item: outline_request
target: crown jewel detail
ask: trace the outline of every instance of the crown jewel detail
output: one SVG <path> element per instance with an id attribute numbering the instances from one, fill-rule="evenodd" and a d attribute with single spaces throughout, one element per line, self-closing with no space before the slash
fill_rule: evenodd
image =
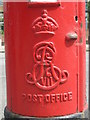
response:
<path id="1" fill-rule="evenodd" d="M 56 21 L 52 18 L 48 16 L 48 11 L 47 10 L 43 10 L 42 13 L 41 17 L 39 17 L 33 22 L 32 26 L 35 33 L 36 34 L 47 33 L 51 34 L 55 34 L 55 32 L 54 31 L 58 29 L 59 26 L 58 25 Z"/>

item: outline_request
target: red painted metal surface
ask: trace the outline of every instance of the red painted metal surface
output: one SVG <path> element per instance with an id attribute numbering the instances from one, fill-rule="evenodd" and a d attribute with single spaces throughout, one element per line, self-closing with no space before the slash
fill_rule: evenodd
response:
<path id="1" fill-rule="evenodd" d="M 71 114 L 79 112 L 84 110 L 85 106 L 85 47 L 85 13 L 84 15 L 85 9 L 85 3 L 67 2 L 57 3 L 50 5 L 50 3 L 41 5 L 41 3 L 37 4 L 35 3 L 31 4 L 27 2 L 15 3 L 17 2 L 5 2 L 4 5 L 5 29 L 5 39 L 6 61 L 6 67 L 7 89 L 7 108 L 11 111 L 18 114 L 26 116 L 46 117 L 53 116 L 59 116 Z"/>
<path id="2" fill-rule="evenodd" d="M 78 25 L 78 29 L 79 27 L 78 31 L 79 43 L 78 41 L 79 45 L 77 46 L 79 46 L 78 50 L 79 48 L 79 59 L 78 64 L 79 68 L 78 69 L 79 73 L 78 78 L 79 79 L 78 84 L 78 110 L 80 111 L 84 111 L 82 110 L 86 109 L 87 104 L 86 103 L 86 93 L 85 95 L 86 91 L 86 80 L 85 82 L 86 76 L 86 66 L 85 68 L 86 64 L 86 49 L 85 51 L 86 47 L 86 39 L 85 35 L 86 37 L 85 30 L 85 3 L 83 2 L 79 3 L 78 4 L 78 20 L 79 18 Z"/>

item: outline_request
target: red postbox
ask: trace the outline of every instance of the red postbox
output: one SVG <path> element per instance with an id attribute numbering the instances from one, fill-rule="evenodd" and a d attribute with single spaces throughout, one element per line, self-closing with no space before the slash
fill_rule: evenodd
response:
<path id="1" fill-rule="evenodd" d="M 85 87 L 86 82 L 85 73 L 85 51 L 86 53 L 85 44 L 85 2 L 65 2 L 61 1 L 51 2 L 40 2 L 31 1 L 27 2 L 5 2 L 4 5 L 5 39 L 6 64 L 7 93 L 7 106 L 5 109 L 5 118 L 17 118 L 15 117 L 24 118 L 30 118 L 34 119 L 41 118 L 39 119 L 46 118 L 55 118 L 59 119 L 62 118 L 83 117 L 84 112 L 87 110 L 86 95 Z"/>

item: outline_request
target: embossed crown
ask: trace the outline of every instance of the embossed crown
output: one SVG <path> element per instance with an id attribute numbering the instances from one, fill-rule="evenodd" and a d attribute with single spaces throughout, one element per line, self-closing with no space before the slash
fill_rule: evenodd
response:
<path id="1" fill-rule="evenodd" d="M 35 33 L 36 34 L 48 33 L 49 34 L 55 34 L 55 30 L 59 29 L 58 28 L 58 25 L 56 21 L 52 18 L 48 16 L 48 14 L 47 10 L 43 10 L 42 13 L 41 17 L 39 17 L 33 22 L 32 26 Z"/>

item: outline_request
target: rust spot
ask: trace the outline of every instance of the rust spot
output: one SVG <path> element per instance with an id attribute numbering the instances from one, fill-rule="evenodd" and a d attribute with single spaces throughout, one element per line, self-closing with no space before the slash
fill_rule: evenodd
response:
<path id="1" fill-rule="evenodd" d="M 83 43 L 83 38 L 80 38 L 80 39 L 79 43 Z"/>
<path id="2" fill-rule="evenodd" d="M 83 28 L 83 23 L 81 23 L 80 27 Z"/>

